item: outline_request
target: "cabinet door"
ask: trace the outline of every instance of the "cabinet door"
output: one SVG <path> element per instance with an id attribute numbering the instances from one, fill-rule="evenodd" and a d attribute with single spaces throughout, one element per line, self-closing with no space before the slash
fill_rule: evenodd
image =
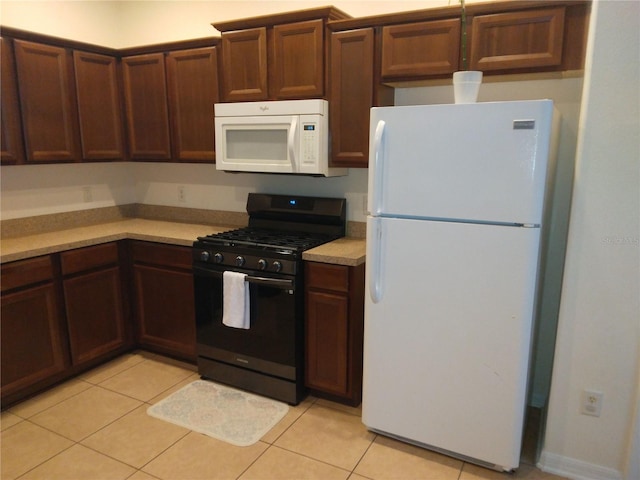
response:
<path id="1" fill-rule="evenodd" d="M 539 67 L 550 67 L 560 65 L 562 60 L 565 7 L 475 16 L 472 22 L 470 69 L 483 71 L 506 70 Z"/>
<path id="2" fill-rule="evenodd" d="M 369 111 L 373 103 L 374 33 L 371 28 L 331 33 L 331 83 L 330 101 L 331 149 L 331 167 L 367 167 L 369 151 Z"/>
<path id="3" fill-rule="evenodd" d="M 192 274 L 185 272 L 170 270 L 152 266 L 134 265 L 134 277 L 136 293 L 136 304 L 137 310 L 139 343 L 144 346 L 154 347 L 162 352 L 181 356 L 188 359 L 195 359 L 195 316 L 193 282 Z"/>
<path id="4" fill-rule="evenodd" d="M 121 283 L 119 269 L 115 267 L 108 269 L 64 280 L 64 288 L 66 311 L 70 340 L 72 361 L 74 365 L 80 364 L 115 350 L 125 345 L 124 326 L 124 319 L 120 287 Z"/>
<path id="5" fill-rule="evenodd" d="M 306 333 L 307 337 L 306 370 L 306 382 L 308 387 L 322 390 L 337 395 L 347 395 L 349 386 L 348 379 L 348 297 L 344 295 L 314 291 L 308 291 L 306 298 L 307 304 Z"/>
<path id="6" fill-rule="evenodd" d="M 63 285 L 67 323 L 71 350 L 72 364 L 77 365 L 94 359 L 123 347 L 126 345 L 124 305 L 117 242 L 100 245 L 64 252 L 60 255 L 62 272 L 64 276 Z"/>
<path id="7" fill-rule="evenodd" d="M 273 29 L 274 46 L 273 51 L 273 58 L 269 65 L 270 71 L 270 82 L 271 98 L 286 99 L 321 97 L 324 93 L 324 23 L 322 19 L 314 20 L 283 25 L 276 25 Z"/>
<path id="8" fill-rule="evenodd" d="M 382 28 L 382 79 L 394 79 L 420 77 L 436 75 L 450 74 L 458 69 L 458 61 L 460 41 L 460 19 L 454 19 L 413 23 L 400 25 L 386 26 Z"/>
<path id="9" fill-rule="evenodd" d="M 118 88 L 118 79 L 115 58 L 86 52 L 74 51 L 74 66 L 82 150 L 82 156 L 84 160 L 115 160 L 124 158 L 123 143 L 123 120 L 120 96 Z"/>
<path id="10" fill-rule="evenodd" d="M 0 118 L 1 127 L 0 132 L 0 161 L 4 164 L 17 164 L 24 162 L 24 151 L 22 135 L 22 129 L 18 97 L 18 92 L 16 80 L 15 61 L 12 47 L 9 40 L 5 38 L 0 38 L 0 47 L 1 47 L 0 58 L 1 64 L 0 69 L 1 107 Z"/>
<path id="11" fill-rule="evenodd" d="M 133 274 L 137 323 L 138 327 L 138 341 L 142 346 L 159 352 L 181 357 L 194 362 L 196 356 L 195 321 L 193 278 L 191 270 L 191 249 L 186 247 L 165 246 L 146 242 L 132 242 Z"/>
<path id="12" fill-rule="evenodd" d="M 267 74 L 267 38 L 266 27 L 222 33 L 222 82 L 223 100 L 227 102 L 240 101 L 251 101 L 264 100 L 268 99 Z"/>
<path id="13" fill-rule="evenodd" d="M 171 160 L 168 108 L 167 103 L 167 91 L 165 73 L 164 55 L 160 53 L 122 58 L 123 73 L 130 154 L 131 159 L 146 160 Z"/>
<path id="14" fill-rule="evenodd" d="M 0 317 L 1 389 L 3 402 L 12 395 L 15 401 L 16 395 L 38 383 L 45 382 L 66 369 L 68 363 L 64 345 L 64 337 L 61 330 L 61 319 L 58 299 L 55 287 L 52 281 L 53 275 L 51 260 L 49 256 L 2 264 L 2 292 Z"/>
<path id="15" fill-rule="evenodd" d="M 173 156 L 174 160 L 189 162 L 213 162 L 215 158 L 214 133 L 214 104 L 219 101 L 217 58 L 217 51 L 214 47 L 168 53 L 166 61 L 171 117 Z"/>
<path id="16" fill-rule="evenodd" d="M 14 41 L 26 152 L 26 161 L 35 163 L 63 161 L 68 162 L 79 161 L 80 155 L 77 110 L 72 70 L 71 54 L 67 49 L 19 40 Z"/>

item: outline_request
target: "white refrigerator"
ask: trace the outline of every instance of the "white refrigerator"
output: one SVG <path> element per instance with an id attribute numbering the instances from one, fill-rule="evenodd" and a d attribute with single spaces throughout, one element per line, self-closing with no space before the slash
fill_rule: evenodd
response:
<path id="1" fill-rule="evenodd" d="M 367 260 L 362 421 L 369 429 L 494 469 L 508 471 L 518 467 L 521 450 L 533 326 L 536 302 L 543 225 L 552 176 L 558 117 L 551 100 L 446 105 L 385 107 L 371 109 L 367 239 Z"/>

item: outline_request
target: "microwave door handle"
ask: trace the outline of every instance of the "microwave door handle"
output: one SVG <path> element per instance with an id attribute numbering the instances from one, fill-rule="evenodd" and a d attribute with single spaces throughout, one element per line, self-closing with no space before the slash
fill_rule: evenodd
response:
<path id="1" fill-rule="evenodd" d="M 289 133 L 288 138 L 288 151 L 291 164 L 292 172 L 297 174 L 296 159 L 295 138 L 296 136 L 298 119 L 294 116 L 291 121 Z"/>

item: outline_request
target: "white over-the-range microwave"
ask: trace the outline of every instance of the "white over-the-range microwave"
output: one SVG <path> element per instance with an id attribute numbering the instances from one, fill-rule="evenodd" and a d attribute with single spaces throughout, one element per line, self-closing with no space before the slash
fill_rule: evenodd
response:
<path id="1" fill-rule="evenodd" d="M 216 169 L 225 171 L 294 174 L 322 176 L 338 176 L 347 174 L 347 168 L 329 168 L 329 138 L 328 101 L 320 99 L 275 101 L 226 103 L 215 104 Z"/>

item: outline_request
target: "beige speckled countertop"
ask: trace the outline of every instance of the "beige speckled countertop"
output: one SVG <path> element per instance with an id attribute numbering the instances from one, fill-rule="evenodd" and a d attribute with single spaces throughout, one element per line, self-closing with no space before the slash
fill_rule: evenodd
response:
<path id="1" fill-rule="evenodd" d="M 352 266 L 356 266 L 365 262 L 366 248 L 366 241 L 361 238 L 345 237 L 339 239 L 303 252 L 303 260 Z"/>
<path id="2" fill-rule="evenodd" d="M 213 227 L 209 225 L 201 225 L 141 219 L 128 219 L 124 220 L 89 226 L 68 229 L 40 234 L 4 239 L 0 242 L 0 259 L 2 263 L 76 248 L 125 239 L 135 239 L 179 245 L 190 246 L 197 236 L 223 231 L 235 227 Z"/>
<path id="3" fill-rule="evenodd" d="M 4 239 L 0 243 L 0 262 L 3 263 L 117 240 L 132 239 L 187 246 L 191 246 L 196 237 L 236 228 L 235 226 L 214 226 L 142 219 L 125 219 L 112 222 L 45 233 Z M 302 256 L 306 260 L 354 266 L 364 262 L 365 258 L 365 239 L 346 237 L 307 251 Z"/>

